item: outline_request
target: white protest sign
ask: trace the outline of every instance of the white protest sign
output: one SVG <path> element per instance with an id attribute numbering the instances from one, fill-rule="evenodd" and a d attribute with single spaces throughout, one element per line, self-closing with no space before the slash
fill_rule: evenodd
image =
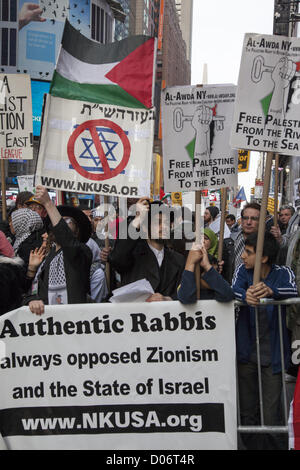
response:
<path id="1" fill-rule="evenodd" d="M 131 197 L 150 196 L 150 179 L 152 158 L 154 127 L 154 109 L 148 110 L 136 109 L 68 100 L 47 95 L 41 139 L 36 172 L 36 184 L 41 184 L 54 190 L 65 190 L 75 192 Z"/>
<path id="2" fill-rule="evenodd" d="M 282 154 L 298 156 L 300 155 L 300 58 L 300 38 L 252 34 L 245 35 L 241 60 L 235 109 L 232 129 L 231 142 L 232 147 L 260 151 L 278 152 Z"/>
<path id="3" fill-rule="evenodd" d="M 237 152 L 229 147 L 229 142 L 233 113 L 236 87 L 232 85 L 208 85 L 203 87 L 189 86 L 166 88 L 162 93 L 162 120 L 163 142 L 164 172 L 164 186 L 165 192 L 190 191 L 205 189 L 214 189 L 237 185 Z"/>
<path id="4" fill-rule="evenodd" d="M 300 178 L 298 178 L 294 180 L 294 189 L 293 200 L 293 204 L 296 209 L 299 209 L 300 205 Z"/>
<path id="5" fill-rule="evenodd" d="M 20 175 L 22 176 L 17 176 L 17 178 L 19 189 L 20 192 L 25 191 L 29 191 L 33 193 L 35 192 L 34 181 L 34 175 Z"/>
<path id="6" fill-rule="evenodd" d="M 32 110 L 31 91 L 30 76 L 26 74 L 0 74 L 0 159 L 13 159 L 17 160 L 24 159 L 33 159 L 33 140 Z"/>
<path id="7" fill-rule="evenodd" d="M 34 316 L 26 306 L 0 317 L 0 339 L 5 345 L 5 355 L 0 362 L 0 431 L 8 449 L 187 449 L 237 449 L 234 311 L 233 303 L 225 304 L 212 301 L 200 301 L 192 306 L 185 306 L 177 302 L 69 305 L 65 306 L 46 306 L 46 313 L 41 317 Z"/>

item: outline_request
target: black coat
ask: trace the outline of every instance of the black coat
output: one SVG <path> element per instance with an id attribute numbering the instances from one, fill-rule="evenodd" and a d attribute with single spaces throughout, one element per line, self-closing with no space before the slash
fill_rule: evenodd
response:
<path id="1" fill-rule="evenodd" d="M 28 265 L 31 250 L 33 250 L 40 247 L 41 246 L 43 242 L 42 235 L 45 231 L 44 227 L 43 229 L 39 230 L 36 230 L 30 234 L 30 236 L 25 239 L 19 246 L 17 250 L 17 255 L 23 259 L 26 268 Z"/>
<path id="2" fill-rule="evenodd" d="M 23 296 L 30 284 L 26 277 L 26 271 L 24 268 L 24 264 L 21 258 L 17 257 L 11 258 L 0 256 L 0 315 L 6 313 L 22 306 Z"/>
<path id="3" fill-rule="evenodd" d="M 125 240 L 117 239 L 114 248 L 109 257 L 111 265 L 121 276 L 121 286 L 146 278 L 149 281 L 154 291 L 165 296 L 170 296 L 173 300 L 177 300 L 177 288 L 180 283 L 181 277 L 185 264 L 185 257 L 182 255 L 165 247 L 164 258 L 160 268 L 155 255 L 149 246 L 146 240 L 143 239 L 133 240 L 129 238 Z"/>
<path id="4" fill-rule="evenodd" d="M 85 243 L 81 243 L 73 234 L 62 218 L 57 225 L 51 228 L 57 242 L 61 246 L 64 257 L 64 263 L 67 291 L 69 305 L 70 304 L 84 303 L 88 301 L 87 296 L 90 291 L 90 271 L 92 259 L 92 253 L 90 249 Z M 38 290 L 37 295 L 28 295 L 23 303 L 27 304 L 32 300 L 43 300 L 44 304 L 48 304 L 48 290 L 49 268 L 50 263 L 56 254 L 54 250 L 48 254 L 43 267 L 38 278 Z"/>

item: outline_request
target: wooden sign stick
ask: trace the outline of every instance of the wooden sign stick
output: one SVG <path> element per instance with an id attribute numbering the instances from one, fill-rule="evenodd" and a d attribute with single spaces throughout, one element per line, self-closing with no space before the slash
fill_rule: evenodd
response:
<path id="1" fill-rule="evenodd" d="M 195 227 L 196 235 L 195 240 L 196 244 L 201 244 L 202 239 L 201 226 L 201 191 L 196 191 L 195 194 Z M 200 266 L 198 262 L 195 268 L 195 276 L 197 292 L 197 298 L 199 301 L 200 297 Z"/>
<path id="2" fill-rule="evenodd" d="M 278 194 L 279 190 L 278 185 L 279 169 L 278 171 L 279 163 L 279 154 L 275 154 L 275 172 L 274 191 L 274 226 L 277 226 L 278 224 Z"/>
<path id="3" fill-rule="evenodd" d="M 104 216 L 106 220 L 105 231 L 105 248 L 109 248 L 109 242 L 108 223 L 108 206 L 107 208 L 108 202 L 108 196 L 104 196 Z M 108 261 L 106 263 L 105 269 L 107 286 L 109 291 L 110 291 L 110 265 Z"/>
<path id="4" fill-rule="evenodd" d="M 5 168 L 5 160 L 3 159 L 1 159 L 1 181 L 2 201 L 2 220 L 5 221 L 7 217 L 6 204 L 6 187 Z"/>
<path id="5" fill-rule="evenodd" d="M 221 210 L 220 231 L 219 235 L 218 252 L 218 261 L 222 261 L 223 249 L 224 232 L 225 226 L 225 216 L 227 197 L 227 188 L 221 188 Z"/>
<path id="6" fill-rule="evenodd" d="M 257 243 L 255 264 L 254 271 L 253 284 L 256 285 L 260 280 L 261 262 L 263 250 L 265 230 L 266 230 L 266 221 L 267 205 L 270 185 L 271 169 L 272 169 L 273 153 L 268 151 L 267 153 L 264 178 L 264 182 L 262 199 L 259 222 Z"/>

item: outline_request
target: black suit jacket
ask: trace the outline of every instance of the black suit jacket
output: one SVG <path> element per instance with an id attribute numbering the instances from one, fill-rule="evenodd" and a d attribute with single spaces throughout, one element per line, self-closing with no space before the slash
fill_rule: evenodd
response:
<path id="1" fill-rule="evenodd" d="M 183 255 L 174 251 L 170 250 L 166 247 L 164 249 L 164 259 L 160 268 L 155 255 L 149 246 L 147 241 L 143 239 L 134 240 L 130 239 L 123 240 L 117 239 L 114 248 L 110 255 L 109 260 L 112 266 L 121 276 L 121 286 L 146 278 L 153 287 L 154 292 L 160 293 L 165 296 L 170 296 L 173 300 L 177 300 L 177 288 L 180 283 L 185 264 L 185 259 Z"/>

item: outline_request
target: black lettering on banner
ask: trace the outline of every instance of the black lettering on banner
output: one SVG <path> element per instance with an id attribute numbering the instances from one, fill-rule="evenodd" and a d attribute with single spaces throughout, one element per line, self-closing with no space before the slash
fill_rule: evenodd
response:
<path id="1" fill-rule="evenodd" d="M 95 194 L 99 193 L 104 194 L 116 195 L 131 196 L 133 197 L 138 196 L 138 188 L 135 186 L 122 186 L 119 191 L 115 185 L 106 183 L 88 182 L 77 182 L 50 177 L 41 176 L 41 184 L 46 187 L 55 189 L 70 190 L 81 192 L 85 192 Z"/>
<path id="2" fill-rule="evenodd" d="M 0 411 L 0 431 L 3 437 L 22 435 L 39 435 L 88 434 L 135 433 L 165 433 L 184 432 L 199 433 L 214 432 L 225 433 L 224 403 L 189 404 L 162 404 L 98 406 L 30 407 L 5 409 Z"/>

